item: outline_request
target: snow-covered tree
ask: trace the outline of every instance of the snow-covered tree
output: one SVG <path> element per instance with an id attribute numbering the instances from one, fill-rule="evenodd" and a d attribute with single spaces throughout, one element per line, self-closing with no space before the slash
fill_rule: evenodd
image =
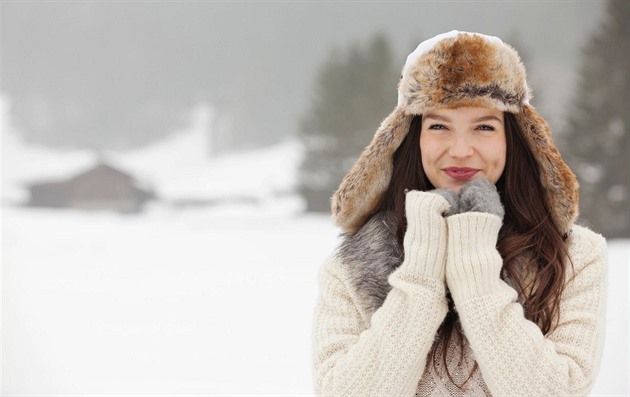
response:
<path id="1" fill-rule="evenodd" d="M 330 198 L 343 177 L 348 171 L 362 150 L 370 141 L 376 129 L 382 120 L 396 105 L 396 84 L 400 74 L 392 62 L 392 51 L 389 43 L 383 35 L 379 34 L 372 38 L 368 44 L 364 46 L 355 44 L 342 51 L 338 49 L 332 52 L 328 59 L 320 67 L 313 90 L 313 97 L 309 108 L 301 120 L 299 131 L 299 137 L 304 146 L 305 152 L 299 175 L 301 193 L 306 200 L 308 211 L 328 211 Z"/>
<path id="2" fill-rule="evenodd" d="M 629 198 L 630 168 L 629 162 L 630 110 L 630 3 L 626 0 L 608 0 L 605 21 L 585 45 L 578 83 L 568 118 L 567 129 L 559 138 L 560 146 L 570 166 L 576 173 L 581 185 L 581 221 L 599 231 L 607 237 L 628 237 L 630 233 Z"/>

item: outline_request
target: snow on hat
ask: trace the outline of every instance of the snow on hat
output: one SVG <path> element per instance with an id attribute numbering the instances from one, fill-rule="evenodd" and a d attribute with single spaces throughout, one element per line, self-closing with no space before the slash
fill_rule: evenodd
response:
<path id="1" fill-rule="evenodd" d="M 371 215 L 375 213 L 390 182 L 393 168 L 393 155 L 407 134 L 414 116 L 423 114 L 432 109 L 441 108 L 455 108 L 465 106 L 491 108 L 514 114 L 539 165 L 541 172 L 541 180 L 555 225 L 562 234 L 568 231 L 578 215 L 578 184 L 574 174 L 563 161 L 553 142 L 549 126 L 529 103 L 530 91 L 526 81 L 526 72 L 517 52 L 498 38 L 475 33 L 451 31 L 422 42 L 407 58 L 398 87 L 398 104 L 392 113 L 382 122 L 370 144 L 364 150 L 333 196 L 331 208 L 334 221 L 344 232 L 353 233 L 359 230 Z"/>

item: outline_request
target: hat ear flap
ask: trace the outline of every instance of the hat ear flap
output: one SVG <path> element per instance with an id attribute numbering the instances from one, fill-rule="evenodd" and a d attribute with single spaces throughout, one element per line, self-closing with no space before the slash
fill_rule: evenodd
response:
<path id="1" fill-rule="evenodd" d="M 545 189 L 546 200 L 550 207 L 553 219 L 560 232 L 564 233 L 568 232 L 578 215 L 579 185 L 575 175 L 563 160 L 560 153 L 554 145 L 550 128 L 546 122 L 531 105 L 525 104 L 521 112 L 515 114 L 518 123 L 540 168 L 541 176 L 541 182 Z"/>
<path id="2" fill-rule="evenodd" d="M 382 123 L 376 132 L 371 142 L 364 150 L 350 171 L 344 178 L 332 198 L 331 208 L 333 219 L 346 233 L 354 233 L 360 229 L 371 215 L 375 212 L 391 180 L 393 167 L 393 155 L 407 134 L 414 115 L 405 113 L 401 108 L 396 108 Z"/>

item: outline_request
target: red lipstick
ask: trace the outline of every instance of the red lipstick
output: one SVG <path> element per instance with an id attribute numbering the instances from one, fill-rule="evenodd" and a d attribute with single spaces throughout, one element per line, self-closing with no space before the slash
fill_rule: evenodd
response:
<path id="1" fill-rule="evenodd" d="M 446 174 L 452 178 L 458 180 L 470 180 L 480 169 L 476 169 L 467 167 L 449 167 L 442 169 Z"/>

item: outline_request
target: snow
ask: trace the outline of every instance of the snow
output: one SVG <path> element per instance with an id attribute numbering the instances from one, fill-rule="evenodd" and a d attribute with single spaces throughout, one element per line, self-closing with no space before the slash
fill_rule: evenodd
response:
<path id="1" fill-rule="evenodd" d="M 258 213 L 227 215 L 212 211 L 154 211 L 138 218 L 103 214 L 64 213 L 5 208 L 4 295 L 3 323 L 4 327 L 3 377 L 5 394 L 205 394 L 290 395 L 311 394 L 310 351 L 310 328 L 316 290 L 316 270 L 335 246 L 336 234 L 327 217 L 265 214 L 263 209 Z"/>
<path id="2" fill-rule="evenodd" d="M 15 205 L 24 194 L 21 185 L 26 178 L 60 177 L 80 170 L 95 159 L 83 152 L 58 152 L 30 147 L 11 135 L 10 122 L 3 118 L 2 261 L 2 395 L 312 395 L 311 356 L 311 321 L 317 293 L 317 270 L 338 243 L 338 231 L 327 216 L 304 214 L 302 200 L 290 194 L 300 147 L 291 142 L 254 152 L 207 158 L 199 147 L 204 144 L 203 127 L 194 127 L 144 149 L 126 153 L 108 153 L 107 158 L 156 187 L 166 202 L 151 204 L 145 212 L 135 215 L 26 208 Z M 609 241 L 609 292 L 606 342 L 601 371 L 592 395 L 628 395 L 628 267 L 630 240 Z M 212 206 L 183 207 L 168 204 L 180 199 L 231 197 L 245 194 L 257 200 Z"/>
<path id="3" fill-rule="evenodd" d="M 2 155 L 1 165 L 2 177 L 2 184 L 0 188 L 0 195 L 3 202 L 23 202 L 28 196 L 25 186 L 31 182 L 38 182 L 42 180 L 54 180 L 67 177 L 79 171 L 88 168 L 94 161 L 95 157 L 93 153 L 83 150 L 62 150 L 52 151 L 46 148 L 28 145 L 8 128 L 2 125 L 2 138 L 0 142 L 0 151 Z"/>
<path id="4" fill-rule="evenodd" d="M 503 44 L 503 42 L 500 38 L 479 33 L 454 30 L 440 34 L 439 34 L 420 43 L 413 52 L 408 55 L 402 71 L 405 71 L 419 58 L 430 51 L 441 41 L 447 39 L 454 38 L 461 34 L 480 36 L 489 42 L 498 45 Z"/>
<path id="5" fill-rule="evenodd" d="M 114 163 L 155 184 L 158 189 L 158 194 L 164 201 L 175 202 L 193 198 L 200 200 L 223 200 L 236 197 L 253 199 L 250 201 L 265 201 L 276 195 L 283 195 L 293 188 L 296 177 L 295 167 L 300 157 L 300 147 L 297 141 L 289 141 L 270 147 L 253 151 L 244 151 L 237 154 L 210 157 L 211 145 L 211 137 L 207 130 L 213 113 L 207 108 L 200 106 L 191 115 L 191 128 L 174 134 L 169 138 L 146 147 L 120 154 L 112 154 L 108 157 Z"/>
<path id="6" fill-rule="evenodd" d="M 86 170 L 101 160 L 136 177 L 139 183 L 153 188 L 163 202 L 176 205 L 191 202 L 209 202 L 244 201 L 264 203 L 289 194 L 294 189 L 297 167 L 301 154 L 299 142 L 290 140 L 267 148 L 211 157 L 211 137 L 208 130 L 213 114 L 209 107 L 200 106 L 191 113 L 191 126 L 184 130 L 175 132 L 166 138 L 146 147 L 126 151 L 94 153 L 86 150 L 52 150 L 26 144 L 15 132 L 6 116 L 8 100 L 0 98 L 4 110 L 0 122 L 2 126 L 2 163 L 3 167 L 2 200 L 6 203 L 21 203 L 29 196 L 26 189 L 28 183 L 65 178 Z"/>

